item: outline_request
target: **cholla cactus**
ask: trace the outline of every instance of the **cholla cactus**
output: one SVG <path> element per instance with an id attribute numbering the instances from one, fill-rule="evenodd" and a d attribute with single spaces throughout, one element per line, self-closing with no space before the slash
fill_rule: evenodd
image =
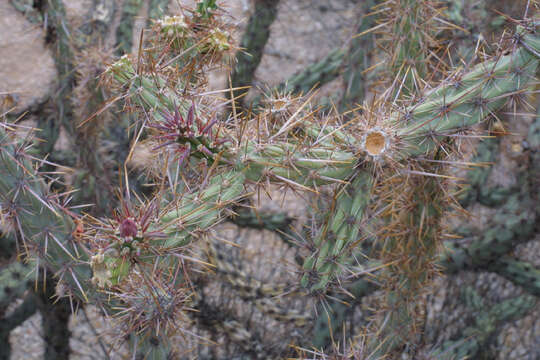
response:
<path id="1" fill-rule="evenodd" d="M 350 276 L 355 277 L 359 265 L 359 243 L 371 241 L 381 265 L 380 279 L 387 292 L 388 315 L 380 327 L 381 340 L 374 335 L 366 348 L 379 356 L 412 339 L 402 333 L 412 331 L 416 325 L 414 303 L 434 275 L 440 242 L 438 221 L 447 188 L 442 166 L 451 148 L 448 139 L 478 123 L 508 103 L 520 103 L 537 71 L 540 48 L 536 21 L 523 21 L 503 54 L 467 69 L 457 69 L 433 87 L 417 86 L 417 79 L 426 69 L 406 68 L 405 53 L 422 45 L 418 37 L 400 47 L 393 71 L 400 80 L 378 99 L 363 106 L 363 113 L 344 125 L 338 116 L 326 116 L 321 122 L 307 96 L 269 101 L 270 107 L 254 118 L 242 118 L 236 114 L 230 120 L 217 120 L 226 104 L 204 92 L 207 70 L 221 61 L 224 52 L 233 49 L 226 27 L 221 24 L 213 1 L 205 1 L 195 11 L 157 21 L 152 45 L 135 61 L 126 55 L 110 66 L 105 75 L 143 117 L 138 133 L 150 143 L 153 153 L 152 175 L 159 186 L 151 200 L 141 200 L 127 188 L 119 211 L 110 219 L 77 218 L 59 198 L 52 195 L 21 144 L 14 139 L 7 124 L 0 127 L 0 159 L 7 170 L 0 179 L 2 217 L 8 217 L 24 241 L 29 256 L 56 273 L 66 295 L 97 304 L 120 321 L 122 334 L 137 334 L 136 344 L 142 344 L 144 355 L 171 356 L 168 338 L 176 333 L 192 335 L 187 328 L 194 317 L 191 308 L 204 304 L 194 288 L 193 279 L 213 267 L 225 274 L 229 282 L 243 290 L 243 296 L 255 298 L 259 311 L 305 326 L 308 318 L 277 306 L 271 299 L 284 288 L 263 292 L 263 286 L 215 260 L 210 263 L 197 258 L 194 244 L 204 240 L 209 229 L 228 216 L 234 216 L 233 206 L 255 189 L 274 184 L 318 195 L 330 184 L 335 193 L 326 215 L 314 222 L 311 238 L 306 240 L 297 289 L 323 297 Z M 410 1 L 411 16 L 395 26 L 408 29 L 423 13 Z M 232 319 L 218 326 L 244 334 Z M 406 89 L 404 99 L 392 100 Z M 247 345 L 250 337 L 236 336 Z"/>

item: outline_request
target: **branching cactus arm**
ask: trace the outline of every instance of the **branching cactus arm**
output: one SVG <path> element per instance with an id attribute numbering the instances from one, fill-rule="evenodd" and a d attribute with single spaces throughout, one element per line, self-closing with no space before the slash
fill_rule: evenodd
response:
<path id="1" fill-rule="evenodd" d="M 44 265 L 58 276 L 64 283 L 68 285 L 77 297 L 86 301 L 96 302 L 98 294 L 88 288 L 89 281 L 92 276 L 87 250 L 79 243 L 76 234 L 76 226 L 70 214 L 69 210 L 59 204 L 58 199 L 49 189 L 43 180 L 39 177 L 35 168 L 35 163 L 26 152 L 24 141 L 17 140 L 12 131 L 3 123 L 0 127 L 0 160 L 3 170 L 0 179 L 0 186 L 2 210 L 9 219 L 22 242 L 25 249 L 30 256 L 36 259 L 37 265 Z"/>

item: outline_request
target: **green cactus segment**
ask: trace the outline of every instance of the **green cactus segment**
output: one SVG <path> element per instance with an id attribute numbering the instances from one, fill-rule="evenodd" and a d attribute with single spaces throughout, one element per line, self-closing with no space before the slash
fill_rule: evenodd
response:
<path id="1" fill-rule="evenodd" d="M 371 35 L 361 35 L 353 38 L 345 58 L 345 68 L 343 74 L 343 78 L 346 85 L 340 104 L 340 110 L 346 110 L 359 104 L 364 100 L 364 95 L 366 83 L 366 76 L 365 71 L 367 67 L 369 57 L 374 45 L 374 41 Z M 356 31 L 359 35 L 370 29 L 374 26 L 376 17 L 364 15 L 361 19 Z M 367 14 L 375 3 L 375 0 L 369 0 L 362 3 L 363 14 Z"/>
<path id="2" fill-rule="evenodd" d="M 22 13 L 30 23 L 35 24 L 41 24 L 43 21 L 43 15 L 34 5 L 34 0 L 11 0 L 10 2 L 16 10 Z"/>
<path id="3" fill-rule="evenodd" d="M 281 143 L 265 145 L 258 145 L 250 141 L 241 151 L 237 165 L 238 170 L 245 169 L 247 179 L 256 182 L 262 182 L 266 180 L 277 183 L 285 183 L 307 187 L 343 181 L 350 177 L 353 173 L 354 164 L 358 161 L 353 153 L 342 152 L 329 148 L 305 149 L 301 146 L 289 143 Z"/>
<path id="4" fill-rule="evenodd" d="M 495 162 L 499 143 L 498 139 L 495 138 L 485 139 L 476 147 L 476 155 L 471 162 L 481 165 L 467 171 L 467 187 L 458 196 L 461 205 L 465 207 L 477 201 L 483 205 L 490 206 L 495 206 L 504 202 L 509 194 L 510 189 L 490 188 L 485 186 L 492 169 L 491 164 Z"/>
<path id="5" fill-rule="evenodd" d="M 212 15 L 214 11 L 218 9 L 218 7 L 216 3 L 216 0 L 202 0 L 197 3 L 197 11 L 199 15 L 203 18 L 208 18 Z"/>
<path id="6" fill-rule="evenodd" d="M 280 89 L 284 90 L 287 92 L 301 93 L 305 94 L 315 87 L 320 87 L 336 78 L 340 73 L 345 57 L 345 50 L 341 49 L 335 49 L 322 59 L 316 63 L 306 68 L 301 72 L 296 74 L 289 78 L 285 84 L 280 85 Z"/>
<path id="7" fill-rule="evenodd" d="M 160 221 L 165 227 L 164 232 L 168 235 L 163 246 L 170 248 L 182 246 L 190 242 L 194 234 L 207 229 L 218 222 L 222 212 L 225 207 L 229 207 L 245 193 L 244 185 L 245 177 L 243 173 L 234 172 L 230 172 L 212 177 L 208 186 L 197 194 L 184 196 L 175 207 L 176 208 L 163 216 Z"/>
<path id="8" fill-rule="evenodd" d="M 131 341 L 133 349 L 133 353 L 138 355 L 135 357 L 147 360 L 175 359 L 177 355 L 172 349 L 173 347 L 170 340 L 166 334 L 160 334 L 159 336 L 151 335 L 134 337 Z"/>
<path id="9" fill-rule="evenodd" d="M 463 336 L 461 340 L 447 341 L 438 349 L 432 353 L 432 358 L 442 360 L 467 359 L 474 359 L 480 355 L 480 351 L 496 331 L 499 326 L 508 321 L 522 317 L 534 308 L 537 302 L 534 296 L 524 295 L 515 298 L 509 299 L 497 304 L 486 310 L 482 303 L 476 308 L 478 309 L 475 317 L 476 321 L 475 325 L 467 328 L 462 332 Z"/>
<path id="10" fill-rule="evenodd" d="M 520 286 L 532 295 L 540 296 L 540 269 L 526 262 L 517 260 L 507 256 L 487 265 L 487 270 L 491 271 L 500 275 L 511 281 L 515 284 Z"/>
<path id="11" fill-rule="evenodd" d="M 482 267 L 491 262 L 508 253 L 515 245 L 528 240 L 534 234 L 537 215 L 533 209 L 534 205 L 534 201 L 526 194 L 514 194 L 508 198 L 507 202 L 503 205 L 493 217 L 492 225 L 487 227 L 480 235 L 476 236 L 467 248 L 463 248 L 457 243 L 451 244 L 446 242 L 447 252 L 441 257 L 440 264 L 449 272 L 453 272 L 458 271 L 464 268 L 477 268 Z M 469 231 L 463 231 L 463 236 L 470 236 Z"/>
<path id="12" fill-rule="evenodd" d="M 36 268 L 16 261 L 0 268 L 0 309 L 4 308 L 17 298 L 21 297 L 28 288 L 29 283 L 32 282 L 33 278 L 32 274 Z"/>
<path id="13" fill-rule="evenodd" d="M 79 298 L 87 301 L 97 295 L 87 288 L 92 275 L 85 250 L 78 245 L 76 239 L 71 235 L 75 228 L 72 220 L 65 210 L 56 203 L 46 184 L 37 175 L 33 165 L 24 155 L 24 144 L 18 143 L 10 136 L 2 124 L 0 128 L 0 165 L 2 172 L 0 179 L 0 203 L 3 210 L 8 211 L 8 215 L 13 223 L 16 230 L 30 256 L 36 259 L 38 265 L 44 265 L 51 270 L 68 285 L 71 291 Z"/>
<path id="14" fill-rule="evenodd" d="M 231 77 L 232 87 L 234 88 L 251 85 L 254 74 L 263 56 L 264 48 L 270 35 L 270 27 L 276 17 L 279 0 L 259 1 L 255 2 L 254 13 L 250 18 L 245 32 L 240 44 L 241 48 L 246 49 L 243 51 L 238 51 L 236 57 L 237 62 Z"/>
<path id="15" fill-rule="evenodd" d="M 411 177 L 404 176 L 395 180 L 396 185 L 400 183 L 406 184 L 403 188 L 392 189 L 396 192 L 390 196 L 388 206 L 392 209 L 387 217 L 387 223 L 386 228 L 380 237 L 380 256 L 382 264 L 387 264 L 381 272 L 382 287 L 386 290 L 386 302 L 387 316 L 380 323 L 379 336 L 370 340 L 368 347 L 380 356 L 395 352 L 399 346 L 416 342 L 417 330 L 422 321 L 418 311 L 417 305 L 423 289 L 430 284 L 436 274 L 435 265 L 440 242 L 440 222 L 444 200 L 444 193 L 437 178 L 421 176 Z M 439 174 L 440 170 L 437 166 L 432 166 L 423 170 Z"/>
<path id="16" fill-rule="evenodd" d="M 137 73 L 131 61 L 126 54 L 117 61 L 111 65 L 107 71 L 111 73 L 116 81 L 123 86 L 128 86 L 129 93 L 132 97 L 139 105 L 148 110 L 163 110 L 174 111 L 175 105 L 173 99 L 174 99 L 164 80 L 160 76 L 152 77 L 142 76 Z M 184 105 L 188 106 L 182 102 L 178 106 Z"/>
<path id="17" fill-rule="evenodd" d="M 396 38 L 392 40 L 392 50 L 390 64 L 390 71 L 400 85 L 396 87 L 401 90 L 401 96 L 405 96 L 417 93 L 419 89 L 415 89 L 419 79 L 424 79 L 426 74 L 427 64 L 427 60 L 429 53 L 429 37 L 433 35 L 429 33 L 429 13 L 433 5 L 430 2 L 421 0 L 402 0 L 395 3 L 399 7 L 394 10 L 397 18 L 394 22 L 392 33 Z"/>
<path id="18" fill-rule="evenodd" d="M 410 108 L 402 115 L 392 121 L 407 125 L 398 130 L 398 135 L 403 138 L 409 144 L 406 154 L 411 156 L 423 154 L 436 147 L 437 141 L 428 139 L 430 137 L 439 138 L 463 128 L 469 127 L 479 122 L 503 106 L 510 100 L 515 100 L 520 96 L 535 77 L 538 61 L 538 44 L 540 40 L 537 36 L 527 34 L 523 28 L 518 27 L 517 36 L 521 36 L 520 45 L 510 54 L 477 65 L 464 75 L 457 75 L 426 95 L 424 101 Z"/>
<path id="19" fill-rule="evenodd" d="M 58 0 L 49 0 L 47 4 L 46 20 L 49 31 L 55 31 L 57 40 L 53 49 L 59 82 L 58 89 L 55 93 L 55 104 L 58 109 L 58 117 L 40 117 L 38 121 L 38 126 L 41 130 L 40 137 L 47 140 L 40 143 L 39 147 L 42 154 L 51 153 L 58 138 L 61 125 L 69 124 L 70 115 L 72 112 L 72 103 L 70 98 L 75 74 L 72 63 L 73 55 L 71 32 L 66 21 L 65 9 L 62 1 Z"/>
<path id="20" fill-rule="evenodd" d="M 437 147 L 444 137 L 468 128 L 480 122 L 510 101 L 519 102 L 534 79 L 538 65 L 539 48 L 540 38 L 528 32 L 519 26 L 515 35 L 520 39 L 515 49 L 510 54 L 480 63 L 468 71 L 457 72 L 438 87 L 427 93 L 419 103 L 402 111 L 391 113 L 386 121 L 389 126 L 397 127 L 395 134 L 405 142 L 405 147 L 393 155 L 396 160 L 403 159 L 413 156 L 424 155 Z M 332 126 L 326 126 L 324 132 L 334 135 L 326 141 L 330 142 L 334 140 L 341 142 L 348 137 L 342 133 L 335 133 L 337 129 Z M 317 137 L 316 128 L 306 130 L 314 132 L 313 136 Z M 500 195 L 505 198 L 505 193 Z"/>
<path id="21" fill-rule="evenodd" d="M 351 320 L 350 316 L 354 310 L 355 306 L 361 303 L 363 297 L 373 293 L 378 288 L 375 283 L 362 279 L 358 279 L 354 283 L 346 285 L 346 289 L 348 293 L 352 294 L 354 303 L 350 303 L 352 297 L 334 294 L 328 300 L 328 306 L 319 306 L 317 313 L 319 314 L 316 319 L 313 332 L 313 336 L 311 340 L 311 346 L 318 349 L 324 349 L 331 345 L 332 336 L 341 339 L 341 335 L 346 322 Z"/>
<path id="22" fill-rule="evenodd" d="M 177 108 L 184 118 L 186 117 L 192 104 L 192 102 L 177 96 L 173 92 L 167 85 L 164 79 L 158 76 L 147 76 L 137 74 L 131 61 L 128 56 L 123 56 L 106 70 L 111 73 L 115 80 L 123 86 L 126 86 L 133 102 L 150 113 L 155 119 L 164 120 L 163 112 L 174 114 Z M 195 135 L 197 136 L 179 138 L 178 141 L 188 145 L 193 149 L 205 148 L 214 154 L 218 152 L 210 139 L 202 134 Z M 201 158 L 213 159 L 207 154 L 197 150 L 195 156 Z"/>
<path id="23" fill-rule="evenodd" d="M 92 286 L 92 277 L 98 277 L 102 274 L 92 273 L 91 262 L 85 249 L 79 246 L 79 241 L 72 234 L 75 229 L 72 219 L 67 215 L 68 211 L 57 204 L 45 184 L 37 175 L 32 163 L 26 159 L 23 152 L 24 144 L 19 144 L 9 135 L 4 127 L 0 127 L 0 165 L 3 170 L 0 179 L 0 202 L 3 217 L 7 216 L 12 222 L 28 253 L 39 264 L 54 272 L 61 281 L 59 296 L 65 287 L 80 300 L 108 307 L 113 302 Z M 222 210 L 245 192 L 244 187 L 245 176 L 241 173 L 234 172 L 212 177 L 207 187 L 198 193 L 187 195 L 179 201 L 176 208 L 161 219 L 162 224 L 159 229 L 171 237 L 165 240 L 164 247 L 173 248 L 186 244 L 200 232 L 215 224 L 219 219 Z M 107 268 L 103 269 L 109 278 L 104 278 L 104 282 L 114 280 L 116 284 L 129 270 L 130 264 L 119 265 L 108 275 Z M 106 265 L 112 260 L 104 258 L 102 262 Z"/>
<path id="24" fill-rule="evenodd" d="M 521 286 L 527 291 L 533 294 L 538 295 L 538 270 L 531 265 L 506 256 L 516 245 L 530 240 L 538 230 L 534 227 L 538 221 L 538 199 L 531 195 L 537 186 L 539 163 L 537 156 L 540 145 L 540 116 L 530 125 L 527 141 L 531 149 L 529 163 L 525 171 L 517 176 L 520 181 L 518 185 L 508 188 L 497 189 L 498 193 L 508 194 L 503 202 L 492 217 L 486 228 L 478 234 L 466 228 L 458 229 L 457 233 L 470 243 L 464 249 L 459 242 L 449 241 L 445 243 L 447 251 L 441 255 L 440 263 L 447 272 L 454 273 L 462 269 L 485 270 L 494 272 Z M 488 139 L 492 145 L 497 143 Z"/>
<path id="25" fill-rule="evenodd" d="M 357 174 L 351 183 L 341 186 L 334 205 L 335 209 L 328 214 L 320 232 L 313 240 L 315 252 L 306 259 L 303 266 L 305 273 L 301 280 L 301 285 L 308 288 L 312 291 L 320 291 L 326 289 L 330 281 L 334 280 L 339 273 L 340 265 L 349 260 L 349 248 L 360 239 L 360 223 L 370 199 L 373 179 L 371 175 L 366 171 Z"/>
<path id="26" fill-rule="evenodd" d="M 133 27 L 135 19 L 139 12 L 144 1 L 142 0 L 125 0 L 123 5 L 122 12 L 122 17 L 116 33 L 117 41 L 117 50 L 119 54 L 130 53 L 132 48 L 133 34 Z"/>

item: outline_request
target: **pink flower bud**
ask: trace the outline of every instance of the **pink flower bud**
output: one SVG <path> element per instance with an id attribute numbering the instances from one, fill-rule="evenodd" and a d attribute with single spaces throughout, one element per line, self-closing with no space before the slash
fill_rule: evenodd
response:
<path id="1" fill-rule="evenodd" d="M 119 228 L 120 234 L 123 237 L 135 237 L 137 234 L 137 225 L 134 220 L 130 218 L 125 218 L 121 223 Z"/>

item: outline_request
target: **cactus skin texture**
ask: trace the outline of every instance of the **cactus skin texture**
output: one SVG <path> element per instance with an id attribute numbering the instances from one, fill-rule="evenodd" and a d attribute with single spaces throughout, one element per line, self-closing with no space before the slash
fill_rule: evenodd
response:
<path id="1" fill-rule="evenodd" d="M 492 168 L 487 165 L 495 161 L 499 142 L 496 138 L 494 139 L 486 139 L 479 144 L 476 149 L 477 155 L 473 158 L 473 162 L 480 165 L 479 167 L 468 171 L 467 176 L 466 189 L 458 195 L 461 206 L 465 207 L 477 201 L 482 204 L 488 206 L 492 206 L 500 203 L 505 200 L 506 191 L 502 190 L 497 191 L 496 189 L 484 187 Z"/>
<path id="2" fill-rule="evenodd" d="M 34 269 L 30 266 L 14 261 L 1 268 L 0 269 L 0 309 L 5 307 L 11 303 L 15 299 L 21 297 L 28 288 L 28 285 L 32 282 L 32 278 L 29 278 Z"/>
<path id="3" fill-rule="evenodd" d="M 526 141 L 531 149 L 528 153 L 528 163 L 524 171 L 518 174 L 519 181 L 517 186 L 495 189 L 498 199 L 494 202 L 490 201 L 486 203 L 480 185 L 477 180 L 486 178 L 483 169 L 474 173 L 473 182 L 477 186 L 478 201 L 484 205 L 493 206 L 498 206 L 486 229 L 479 234 L 475 231 L 465 228 L 455 231 L 470 243 L 465 249 L 457 243 L 450 241 L 446 243 L 447 251 L 441 255 L 440 263 L 447 273 L 455 273 L 461 269 L 486 270 L 496 273 L 513 282 L 532 294 L 538 296 L 539 286 L 539 272 L 537 268 L 528 263 L 514 259 L 507 255 L 516 245 L 529 241 L 538 231 L 539 206 L 537 197 L 531 195 L 538 186 L 538 173 L 539 169 L 538 154 L 540 147 L 540 116 L 537 116 L 530 127 Z M 492 153 L 492 147 L 497 142 L 491 142 L 489 146 Z M 486 195 L 490 192 L 485 190 Z"/>
<path id="4" fill-rule="evenodd" d="M 31 160 L 25 153 L 26 145 L 22 142 L 15 140 L 3 124 L 0 128 L 0 160 L 3 170 L 0 180 L 0 202 L 3 210 L 12 223 L 30 257 L 34 257 L 40 265 L 44 265 L 70 286 L 76 296 L 87 301 L 92 298 L 94 302 L 93 293 L 87 291 L 87 283 L 91 276 L 90 268 L 83 262 L 88 259 L 86 252 L 80 247 L 72 234 L 75 229 L 74 222 L 66 209 L 60 206 L 46 184 L 38 175 Z"/>
<path id="5" fill-rule="evenodd" d="M 26 255 L 56 275 L 60 282 L 55 291 L 57 296 L 72 296 L 84 303 L 91 303 L 105 309 L 111 314 L 115 313 L 114 304 L 121 300 L 112 299 L 94 286 L 91 280 L 94 274 L 90 265 L 90 257 L 86 248 L 81 245 L 81 241 L 76 232 L 77 228 L 71 212 L 59 203 L 57 197 L 49 191 L 48 187 L 38 175 L 31 159 L 25 152 L 26 144 L 17 139 L 6 125 L 0 126 L 0 161 L 3 170 L 0 179 L 0 202 L 3 214 L 12 224 L 26 251 Z M 214 207 L 205 193 L 207 205 L 200 208 L 192 204 L 187 211 L 185 207 L 177 210 L 181 219 L 183 210 L 190 212 L 184 217 L 185 221 L 196 221 L 201 212 L 216 214 Z M 169 240 L 175 243 L 185 241 L 188 236 L 183 231 L 175 232 Z M 138 343 L 144 343 L 151 336 L 141 331 Z M 163 351 L 163 346 L 149 348 L 148 355 Z M 145 304 L 152 304 L 152 296 L 145 298 Z M 21 281 L 15 289 L 21 289 Z M 167 344 L 162 340 L 159 344 Z M 2 275 L 8 275 L 6 270 Z M 215 179 L 224 180 L 219 177 Z"/>
<path id="6" fill-rule="evenodd" d="M 535 307 L 536 301 L 535 297 L 530 295 L 524 295 L 505 300 L 486 309 L 482 298 L 477 293 L 474 297 L 477 312 L 476 319 L 476 324 L 467 328 L 463 332 L 463 338 L 458 340 L 444 342 L 440 348 L 432 353 L 433 358 L 442 360 L 461 359 L 471 359 L 478 356 L 483 344 L 488 341 L 495 332 L 498 325 L 514 318 L 518 318 Z"/>
<path id="7" fill-rule="evenodd" d="M 534 78 L 538 64 L 537 52 L 538 40 L 525 32 L 524 28 L 518 27 L 517 32 L 519 40 L 524 46 L 518 48 L 510 54 L 477 65 L 465 74 L 454 80 L 450 80 L 426 95 L 426 100 L 408 109 L 403 117 L 409 119 L 403 119 L 408 125 L 404 129 L 400 129 L 398 133 L 408 140 L 409 148 L 407 152 L 411 155 L 420 155 L 435 147 L 435 142 L 425 138 L 432 135 L 436 139 L 441 139 L 444 135 L 461 128 L 466 128 L 481 121 L 484 117 L 500 108 L 510 99 L 524 89 L 529 81 Z M 533 53 L 527 50 L 534 47 Z"/>
<path id="8" fill-rule="evenodd" d="M 337 77 L 344 62 L 345 55 L 345 51 L 341 49 L 336 49 L 318 62 L 308 67 L 301 72 L 288 79 L 286 84 L 281 85 L 282 89 L 287 92 L 302 93 L 308 93 L 313 87 L 317 86 L 319 87 L 329 82 Z"/>
<path id="9" fill-rule="evenodd" d="M 498 274 L 513 282 L 514 284 L 519 285 L 529 293 L 536 296 L 540 296 L 540 269 L 537 268 L 526 262 L 513 259 L 512 257 L 506 256 L 494 262 L 487 266 L 488 270 Z"/>
<path id="10" fill-rule="evenodd" d="M 369 202 L 369 197 L 372 186 L 372 175 L 366 172 L 360 174 L 347 186 L 340 189 L 340 193 L 336 195 L 334 209 L 327 218 L 319 234 L 313 240 L 315 248 L 319 250 L 304 262 L 304 269 L 306 273 L 301 280 L 301 285 L 315 291 L 323 290 L 338 270 L 340 262 L 348 261 L 350 250 L 346 248 L 357 241 L 360 235 L 360 222 L 364 211 Z"/>
<path id="11" fill-rule="evenodd" d="M 531 208 L 533 204 L 527 194 L 523 197 L 516 193 L 508 199 L 506 203 L 498 211 L 494 217 L 494 224 L 480 235 L 475 237 L 469 246 L 465 249 L 449 244 L 446 246 L 451 246 L 446 256 L 442 258 L 441 263 L 445 270 L 451 273 L 457 269 L 481 267 L 507 253 L 517 244 L 528 240 L 534 233 L 534 227 L 537 217 L 535 213 Z M 463 232 L 463 236 L 469 236 L 470 232 Z"/>
<path id="12" fill-rule="evenodd" d="M 420 91 L 419 87 L 418 79 L 424 79 L 426 75 L 429 62 L 428 58 L 429 52 L 429 46 L 435 31 L 432 24 L 433 10 L 435 6 L 426 1 L 420 0 L 395 0 L 387 2 L 390 8 L 388 12 L 389 16 L 387 20 L 392 28 L 387 43 L 381 46 L 392 51 L 388 55 L 389 61 L 388 70 L 392 79 L 401 82 L 401 87 L 393 89 L 395 95 L 407 96 L 416 94 Z"/>

